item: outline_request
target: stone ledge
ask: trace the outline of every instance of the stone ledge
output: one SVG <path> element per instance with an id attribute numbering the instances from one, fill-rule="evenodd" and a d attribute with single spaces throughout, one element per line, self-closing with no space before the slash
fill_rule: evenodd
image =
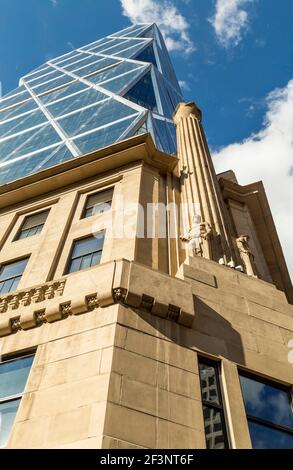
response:
<path id="1" fill-rule="evenodd" d="M 181 280 L 153 270 L 137 263 L 124 260 L 107 263 L 69 275 L 63 279 L 10 294 L 0 299 L 0 337 L 6 336 L 21 330 L 26 330 L 38 327 L 45 323 L 50 323 L 65 319 L 72 315 L 80 315 L 99 307 L 105 307 L 117 303 L 123 303 L 130 306 L 146 310 L 157 316 L 191 327 L 194 317 L 194 310 L 193 299 L 190 285 Z"/>

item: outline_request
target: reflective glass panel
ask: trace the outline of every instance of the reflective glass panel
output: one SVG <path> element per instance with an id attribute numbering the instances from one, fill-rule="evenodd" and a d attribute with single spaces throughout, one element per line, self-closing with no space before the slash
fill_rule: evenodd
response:
<path id="1" fill-rule="evenodd" d="M 145 67 L 141 67 L 131 72 L 118 77 L 106 82 L 103 82 L 100 86 L 112 92 L 117 94 L 121 94 L 125 88 L 139 76 L 143 73 Z"/>
<path id="2" fill-rule="evenodd" d="M 111 209 L 111 205 L 113 193 L 113 188 L 105 191 L 101 191 L 93 194 L 87 197 L 85 206 L 83 214 L 83 218 L 90 217 L 94 215 L 100 214 Z"/>
<path id="3" fill-rule="evenodd" d="M 39 128 L 29 131 L 24 134 L 20 134 L 17 136 L 5 141 L 0 143 L 0 149 L 1 161 L 6 161 L 6 160 L 18 157 L 58 142 L 61 139 L 52 126 L 49 124 Z"/>
<path id="4" fill-rule="evenodd" d="M 225 433 L 223 424 L 222 419 L 222 413 L 218 410 L 210 407 L 204 406 L 203 408 L 206 439 L 207 447 L 209 449 L 222 449 L 226 448 L 226 444 Z"/>
<path id="5" fill-rule="evenodd" d="M 153 111 L 157 111 L 157 104 L 155 95 L 151 76 L 150 71 L 140 79 L 123 97 Z"/>
<path id="6" fill-rule="evenodd" d="M 103 232 L 97 233 L 95 237 L 91 236 L 83 239 L 77 240 L 74 242 L 71 256 L 71 260 L 69 264 L 68 273 L 76 272 L 76 271 L 90 267 L 100 263 L 102 248 L 103 250 L 104 236 L 104 230 Z"/>
<path id="7" fill-rule="evenodd" d="M 99 52 L 102 50 L 112 46 L 113 45 L 118 44 L 116 43 L 120 41 L 118 41 L 113 39 L 108 38 L 108 39 L 97 45 L 95 46 L 94 44 L 89 50 L 88 48 L 89 52 Z"/>
<path id="8" fill-rule="evenodd" d="M 21 260 L 6 264 L 1 266 L 0 271 L 0 294 L 2 295 L 10 292 L 16 290 L 20 280 L 23 272 L 28 262 L 28 258 L 26 258 Z"/>
<path id="9" fill-rule="evenodd" d="M 2 124 L 0 122 L 0 138 L 3 138 L 12 134 L 17 133 L 35 126 L 45 123 L 47 120 L 44 114 L 40 111 L 35 111 L 33 112 L 22 116 Z"/>
<path id="10" fill-rule="evenodd" d="M 252 445 L 253 449 L 293 449 L 293 434 L 289 434 L 280 430 L 268 427 L 261 424 L 255 422 L 249 421 L 249 428 Z"/>
<path id="11" fill-rule="evenodd" d="M 100 69 L 103 68 L 103 64 L 101 67 L 101 61 L 98 60 L 98 61 L 93 57 L 92 63 L 86 66 L 74 71 L 75 74 L 81 77 L 84 77 L 92 73 L 96 72 Z"/>
<path id="12" fill-rule="evenodd" d="M 141 52 L 135 57 L 135 60 L 142 61 L 146 62 L 151 63 L 156 67 L 157 67 L 157 63 L 156 58 L 154 52 L 153 45 L 151 44 L 148 46 Z"/>
<path id="13" fill-rule="evenodd" d="M 129 47 L 129 48 L 114 54 L 116 56 L 126 58 L 132 58 L 142 49 L 143 49 L 144 44 L 141 43 L 141 44 L 135 46 Z"/>
<path id="14" fill-rule="evenodd" d="M 24 76 L 25 79 L 30 80 L 33 78 L 36 78 L 47 73 L 53 69 L 49 66 L 46 66 L 42 65 L 30 73 Z"/>
<path id="15" fill-rule="evenodd" d="M 15 360 L 0 363 L 0 399 L 14 396 L 23 393 L 24 389 L 30 370 L 33 360 L 34 356 L 28 356 L 23 358 Z"/>
<path id="16" fill-rule="evenodd" d="M 18 399 L 8 402 L 0 403 L 0 449 L 6 446 L 8 442 L 9 437 L 15 418 L 20 403 L 20 399 Z"/>
<path id="17" fill-rule="evenodd" d="M 98 84 L 102 82 L 110 79 L 116 76 L 118 76 L 136 69 L 138 68 L 138 65 L 136 64 L 124 62 L 123 63 L 119 63 L 119 65 L 117 65 L 92 76 L 88 78 L 92 83 Z"/>
<path id="18" fill-rule="evenodd" d="M 51 80 L 52 80 L 56 79 L 62 75 L 62 72 L 58 71 L 54 69 L 54 70 L 49 72 L 48 74 L 40 76 L 40 77 L 32 79 L 29 81 L 26 80 L 26 81 L 31 88 L 33 88 Z"/>
<path id="19" fill-rule="evenodd" d="M 220 405 L 220 399 L 217 380 L 217 375 L 216 366 L 211 365 L 204 363 L 199 363 L 200 373 L 201 385 L 202 395 L 202 399 L 206 402 L 212 403 L 213 404 Z"/>
<path id="20" fill-rule="evenodd" d="M 221 449 L 228 448 L 228 444 L 223 407 L 222 403 L 219 378 L 218 364 L 203 359 L 199 359 L 199 367 L 201 391 L 206 440 L 207 449 Z"/>
<path id="21" fill-rule="evenodd" d="M 61 88 L 55 91 L 50 92 L 47 94 L 40 97 L 39 98 L 44 104 L 48 104 L 49 103 L 65 97 L 80 91 L 87 89 L 86 85 L 80 82 L 73 82 L 73 83 L 67 86 Z"/>
<path id="22" fill-rule="evenodd" d="M 62 75 L 61 77 L 55 80 L 48 82 L 45 84 L 37 86 L 34 90 L 37 95 L 38 93 L 38 95 L 50 90 L 58 87 L 74 80 L 73 78 L 67 75 Z"/>
<path id="23" fill-rule="evenodd" d="M 26 88 L 22 85 L 12 90 L 4 95 L 0 97 L 0 102 L 8 98 L 12 98 L 14 96 L 23 92 L 27 92 Z"/>
<path id="24" fill-rule="evenodd" d="M 83 54 L 81 58 L 77 61 L 64 67 L 65 70 L 72 72 L 77 69 L 85 66 L 93 62 L 93 60 L 98 59 L 98 57 L 96 56 Z"/>
<path id="25" fill-rule="evenodd" d="M 146 26 L 141 26 L 143 27 L 139 27 L 134 30 L 123 35 L 124 37 L 139 36 L 141 32 L 145 29 L 146 29 Z"/>
<path id="26" fill-rule="evenodd" d="M 6 108 L 15 105 L 31 98 L 31 96 L 28 91 L 24 91 L 11 97 L 0 101 L 0 110 L 4 110 Z"/>
<path id="27" fill-rule="evenodd" d="M 85 91 L 76 95 L 70 97 L 61 101 L 48 105 L 48 110 L 54 117 L 58 117 L 65 114 L 95 103 L 108 98 L 108 96 L 92 88 L 90 88 Z"/>
<path id="28" fill-rule="evenodd" d="M 49 209 L 38 213 L 27 216 L 24 221 L 16 239 L 18 240 L 21 239 L 36 235 L 40 233 L 41 233 L 43 227 L 46 221 L 47 217 L 49 213 Z"/>
<path id="29" fill-rule="evenodd" d="M 22 158 L 7 165 L 0 167 L 0 184 L 13 180 L 17 179 L 34 172 L 53 166 L 69 159 L 73 158 L 72 154 L 65 145 L 61 145 L 50 149 L 46 149 L 32 155 Z"/>
<path id="30" fill-rule="evenodd" d="M 69 136 L 72 136 L 100 127 L 113 121 L 113 116 L 115 120 L 117 120 L 135 113 L 133 109 L 113 99 L 112 99 L 92 107 L 84 109 L 64 118 L 60 118 L 58 122 Z"/>
<path id="31" fill-rule="evenodd" d="M 14 107 L 0 112 L 0 122 L 13 118 L 17 116 L 31 111 L 35 109 L 37 109 L 37 105 L 33 99 L 31 99 L 27 101 Z"/>
<path id="32" fill-rule="evenodd" d="M 121 51 L 133 46 L 141 45 L 145 44 L 141 40 L 129 39 L 130 40 L 122 41 L 122 40 L 116 45 L 106 49 L 106 48 L 102 51 L 99 52 L 103 53 L 111 55 L 115 55 Z"/>
<path id="33" fill-rule="evenodd" d="M 135 119 L 133 116 L 132 118 L 121 121 L 113 125 L 99 130 L 81 137 L 75 138 L 74 142 L 78 147 L 82 153 L 87 153 L 111 144 L 119 140 L 122 135 L 133 123 Z"/>
<path id="34" fill-rule="evenodd" d="M 293 416 L 292 405 L 288 390 L 280 388 L 258 380 L 254 380 L 248 377 L 240 376 L 240 380 L 243 394 L 246 411 L 249 416 L 253 416 L 280 425 L 287 426 L 293 430 Z"/>
<path id="35" fill-rule="evenodd" d="M 134 117 L 117 123 L 112 126 L 107 127 L 78 138 L 73 141 L 78 147 L 82 153 L 87 153 L 106 146 L 118 141 L 119 137 L 129 128 L 134 121 Z"/>
<path id="36" fill-rule="evenodd" d="M 76 51 L 72 51 L 64 56 L 51 60 L 52 63 L 59 67 L 62 67 L 77 60 L 83 56 L 83 54 Z"/>

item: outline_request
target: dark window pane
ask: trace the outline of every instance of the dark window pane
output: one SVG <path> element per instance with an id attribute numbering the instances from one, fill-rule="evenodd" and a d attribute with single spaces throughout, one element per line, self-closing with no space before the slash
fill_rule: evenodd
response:
<path id="1" fill-rule="evenodd" d="M 12 283 L 10 288 L 8 292 L 12 292 L 16 290 L 21 279 L 21 276 L 17 277 L 16 277 L 12 279 Z"/>
<path id="2" fill-rule="evenodd" d="M 215 366 L 203 363 L 200 363 L 199 367 L 200 369 L 201 388 L 202 392 L 202 397 L 203 401 L 208 402 L 212 404 L 221 405 L 217 381 L 217 372 Z"/>
<path id="3" fill-rule="evenodd" d="M 113 188 L 108 190 L 99 192 L 91 195 L 87 197 L 85 209 L 83 217 L 85 218 L 94 215 L 99 214 L 111 209 L 111 204 L 113 192 Z"/>
<path id="4" fill-rule="evenodd" d="M 33 360 L 33 356 L 28 356 L 23 358 L 6 362 L 0 363 L 0 399 L 6 398 L 12 396 L 22 393 L 24 389 L 29 373 Z"/>
<path id="5" fill-rule="evenodd" d="M 218 367 L 217 363 L 211 363 L 211 361 L 199 360 L 199 367 L 201 391 L 203 407 L 204 422 L 205 426 L 206 444 L 208 449 L 221 449 L 228 448 L 228 443 L 224 413 L 221 396 Z"/>
<path id="6" fill-rule="evenodd" d="M 24 222 L 23 227 L 25 229 L 38 226 L 44 224 L 48 215 L 49 211 L 47 210 L 46 210 L 26 217 Z"/>
<path id="7" fill-rule="evenodd" d="M 1 285 L 1 294 L 5 294 L 10 292 L 11 290 L 12 292 L 12 287 L 14 283 L 14 279 L 18 279 L 17 280 L 20 278 L 11 278 L 13 279 L 5 280 Z"/>
<path id="8" fill-rule="evenodd" d="M 87 268 L 100 263 L 102 251 L 104 240 L 104 231 L 97 233 L 95 237 L 93 236 L 89 237 L 79 240 L 75 241 L 73 246 L 70 264 L 69 263 L 68 273 L 76 272 L 76 271 Z"/>
<path id="9" fill-rule="evenodd" d="M 17 399 L 10 402 L 0 403 L 0 448 L 6 447 L 8 440 L 9 436 L 15 417 L 20 403 L 20 399 Z"/>
<path id="10" fill-rule="evenodd" d="M 102 252 L 103 251 L 99 251 L 99 252 L 94 253 L 92 257 L 91 264 L 93 266 L 94 266 L 100 263 Z"/>
<path id="11" fill-rule="evenodd" d="M 157 105 L 151 76 L 150 72 L 140 79 L 138 83 L 131 88 L 123 97 L 153 111 L 157 111 Z"/>
<path id="12" fill-rule="evenodd" d="M 135 57 L 135 60 L 142 61 L 146 62 L 151 63 L 156 67 L 157 67 L 157 63 L 154 52 L 153 45 L 151 44 L 139 54 Z"/>
<path id="13" fill-rule="evenodd" d="M 77 258 L 73 260 L 72 259 L 68 272 L 71 273 L 72 273 L 80 270 L 81 260 L 81 258 Z"/>
<path id="14" fill-rule="evenodd" d="M 289 394 L 287 390 L 270 384 L 265 383 L 260 380 L 255 380 L 251 378 L 243 376 L 240 376 L 240 380 L 243 394 L 246 411 L 247 415 L 252 416 L 283 426 L 287 426 L 293 430 L 293 417 L 292 406 Z"/>
<path id="15" fill-rule="evenodd" d="M 293 435 L 276 429 L 271 428 L 255 422 L 249 421 L 249 427 L 252 444 L 254 449 L 293 449 Z"/>
<path id="16" fill-rule="evenodd" d="M 75 242 L 74 247 L 72 254 L 73 258 L 86 255 L 90 253 L 92 253 L 101 249 L 101 245 L 103 241 L 99 238 L 92 237 L 88 237 L 77 241 Z"/>
<path id="17" fill-rule="evenodd" d="M 85 269 L 91 266 L 92 254 L 88 254 L 90 255 L 87 255 L 83 257 L 82 258 L 80 266 L 80 269 Z"/>
<path id="18" fill-rule="evenodd" d="M 17 276 L 22 275 L 28 261 L 28 258 L 26 258 L 21 260 L 10 263 L 2 266 L 0 272 L 0 280 L 2 280 L 10 278 Z"/>

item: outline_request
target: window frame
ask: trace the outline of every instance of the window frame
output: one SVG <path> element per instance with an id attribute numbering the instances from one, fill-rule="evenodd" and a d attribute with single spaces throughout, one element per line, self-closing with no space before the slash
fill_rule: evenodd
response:
<path id="1" fill-rule="evenodd" d="M 262 383 L 286 392 L 288 396 L 289 405 L 291 403 L 292 412 L 293 414 L 293 394 L 292 385 L 287 386 L 274 380 L 275 379 L 270 379 L 238 367 L 238 375 L 241 392 L 247 423 L 252 422 L 274 430 L 280 431 L 293 436 L 293 429 L 291 429 L 286 426 L 271 422 L 271 421 L 251 415 L 248 414 L 246 410 L 245 399 L 241 383 L 240 377 L 242 376 L 253 380 L 258 383 Z"/>
<path id="2" fill-rule="evenodd" d="M 0 397 L 0 405 L 7 403 L 9 403 L 15 401 L 20 400 L 16 413 L 17 414 L 23 396 L 25 392 L 26 385 L 27 385 L 32 368 L 34 364 L 34 362 L 36 351 L 32 351 L 19 355 L 18 357 L 18 355 L 11 357 L 2 357 L 2 361 L 0 358 L 0 365 L 9 363 L 13 362 L 30 357 L 33 357 L 30 369 L 24 386 L 23 391 L 14 395 L 10 395 L 3 398 Z M 11 428 L 8 435 L 8 439 L 7 443 L 3 446 L 0 446 L 0 450 L 6 448 L 11 434 L 13 425 L 15 420 L 15 417 Z"/>
<path id="3" fill-rule="evenodd" d="M 47 208 L 49 209 L 44 209 L 31 213 L 25 215 L 23 220 L 19 227 L 13 240 L 13 242 L 16 241 L 24 240 L 33 236 L 39 235 L 42 231 L 47 221 L 51 208 Z M 37 224 L 37 225 L 25 230 L 29 230 L 36 227 L 42 226 L 41 230 L 38 233 L 21 238 L 20 237 L 21 233 L 23 232 L 23 228 L 25 223 L 28 218 L 46 212 L 47 212 L 47 216 L 43 224 Z"/>
<path id="4" fill-rule="evenodd" d="M 90 209 L 95 207 L 95 205 L 91 206 L 87 209 L 87 203 L 90 197 L 104 192 L 111 191 L 112 193 L 111 203 L 111 207 L 109 210 L 112 208 L 112 204 L 114 192 L 114 186 L 111 186 L 106 188 L 101 188 L 85 195 L 85 200 L 83 206 L 83 208 L 81 212 L 80 219 L 87 219 L 91 217 L 99 215 L 103 215 L 103 214 L 108 211 L 101 212 L 103 213 L 91 214 L 90 216 L 86 216 L 86 212 Z M 108 204 L 108 200 L 103 203 Z"/>
<path id="5" fill-rule="evenodd" d="M 224 400 L 223 399 L 222 379 L 221 368 L 221 362 L 204 356 L 198 356 L 198 365 L 200 386 L 202 407 L 204 424 L 205 426 L 204 411 L 204 407 L 210 408 L 220 413 L 222 425 L 222 429 L 224 441 L 224 450 L 232 448 L 231 447 L 228 430 L 227 422 L 227 418 Z M 214 403 L 204 400 L 203 396 L 202 383 L 200 369 L 200 364 L 202 364 L 216 368 L 215 369 L 216 373 L 215 375 L 218 394 L 220 404 Z M 205 429 L 204 429 L 206 444 L 207 446 L 207 437 Z M 214 448 L 209 450 L 215 450 Z"/>
<path id="6" fill-rule="evenodd" d="M 71 265 L 72 261 L 76 259 L 81 258 L 84 256 L 86 256 L 91 253 L 85 254 L 87 255 L 78 256 L 74 258 L 72 256 L 75 245 L 75 243 L 85 239 L 91 238 L 95 238 L 92 234 L 88 234 L 86 235 L 72 240 L 72 242 L 68 258 L 63 275 L 69 275 L 85 270 L 85 269 L 89 269 L 100 264 L 92 265 L 87 268 L 79 269 L 80 270 L 70 272 L 69 270 Z M 101 257 L 102 259 L 102 255 L 104 246 L 106 230 L 104 229 L 103 229 L 96 233 L 102 233 L 104 234 L 103 241 L 103 246 L 101 250 L 96 250 L 98 251 L 91 252 L 92 255 L 96 253 L 101 252 Z"/>

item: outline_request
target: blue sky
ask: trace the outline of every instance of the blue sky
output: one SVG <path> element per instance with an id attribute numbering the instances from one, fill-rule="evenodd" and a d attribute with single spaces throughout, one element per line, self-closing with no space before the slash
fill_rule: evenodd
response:
<path id="1" fill-rule="evenodd" d="M 0 77 L 3 94 L 16 87 L 20 77 L 49 59 L 127 26 L 134 21 L 156 21 L 165 35 L 178 79 L 183 82 L 185 100 L 195 100 L 202 109 L 205 129 L 218 172 L 232 167 L 238 174 L 240 183 L 245 184 L 255 180 L 263 179 L 290 268 L 293 273 L 292 235 L 293 203 L 292 176 L 293 172 L 293 80 L 293 39 L 292 30 L 293 0 L 198 0 L 0 0 Z"/>

